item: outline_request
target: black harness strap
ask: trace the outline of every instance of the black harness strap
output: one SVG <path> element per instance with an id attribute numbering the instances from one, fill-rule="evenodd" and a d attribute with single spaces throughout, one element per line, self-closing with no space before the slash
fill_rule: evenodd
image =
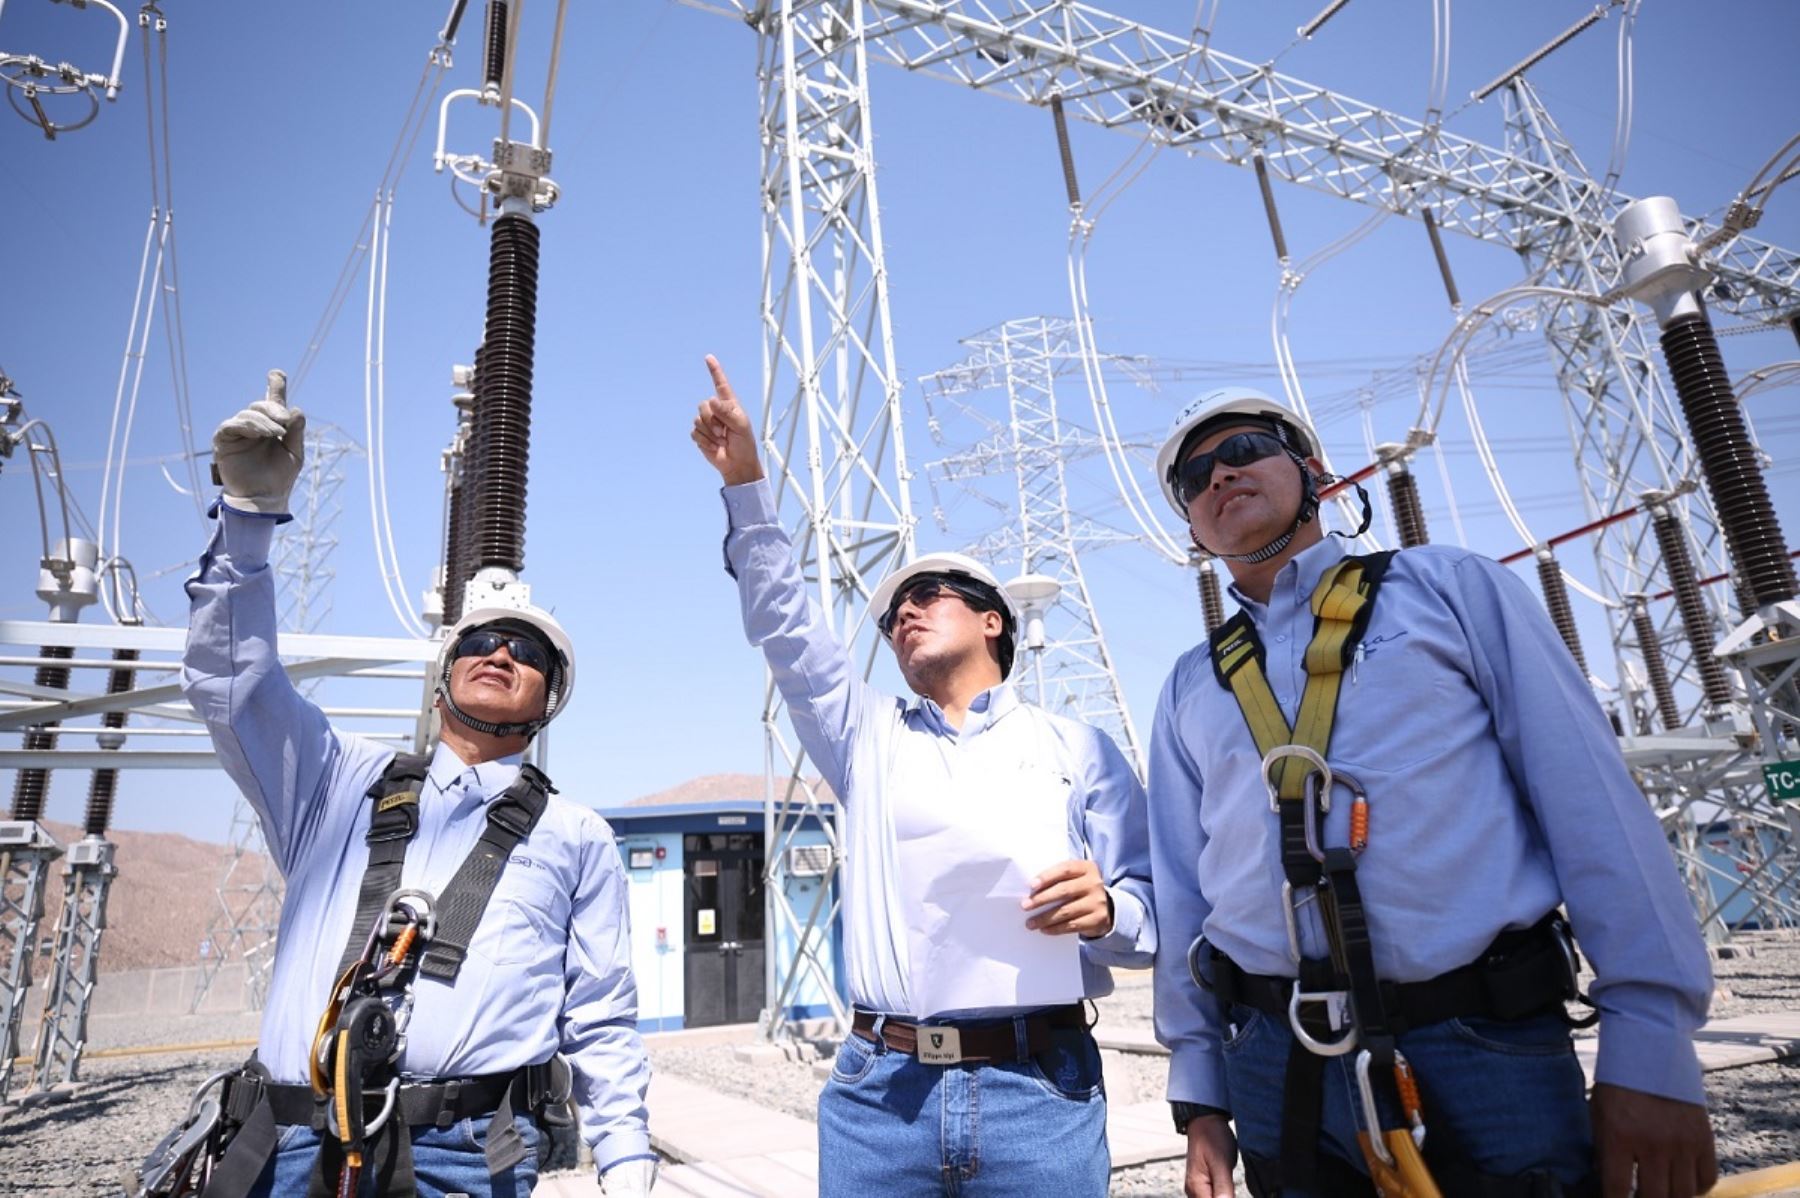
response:
<path id="1" fill-rule="evenodd" d="M 366 794 L 373 805 L 366 841 L 370 853 L 360 888 L 355 916 L 335 975 L 340 977 L 361 957 L 376 920 L 385 912 L 390 897 L 400 888 L 405 855 L 419 825 L 419 790 L 429 771 L 430 754 L 397 754 Z"/>
<path id="2" fill-rule="evenodd" d="M 487 824 L 479 840 L 439 898 L 437 929 L 419 965 L 422 973 L 453 984 L 464 960 L 470 943 L 514 847 L 530 833 L 543 813 L 549 794 L 555 792 L 547 777 L 533 766 L 525 764 L 511 787 L 487 807 Z"/>

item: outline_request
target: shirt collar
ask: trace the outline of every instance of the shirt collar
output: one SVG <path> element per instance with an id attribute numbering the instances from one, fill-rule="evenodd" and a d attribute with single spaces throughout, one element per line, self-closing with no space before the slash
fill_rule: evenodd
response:
<path id="1" fill-rule="evenodd" d="M 1313 591 L 1326 571 L 1344 557 L 1348 551 L 1342 539 L 1328 535 L 1319 543 L 1308 547 L 1282 566 L 1275 579 L 1271 592 L 1271 601 L 1291 589 L 1296 604 L 1309 604 Z M 1255 615 L 1265 610 L 1265 606 L 1244 594 L 1234 581 L 1229 588 L 1232 598 Z"/>
<path id="2" fill-rule="evenodd" d="M 517 778 L 522 761 L 522 754 L 513 754 L 470 766 L 440 740 L 434 751 L 428 777 L 438 792 L 445 793 L 460 780 L 467 781 L 465 791 L 485 799 L 503 792 Z M 466 780 L 472 773 L 473 781 Z"/>
<path id="3" fill-rule="evenodd" d="M 1014 686 L 1009 682 L 1003 682 L 980 693 L 969 705 L 970 720 L 966 721 L 962 731 L 964 735 L 983 727 L 990 726 L 1020 705 L 1021 701 Z M 938 725 L 948 730 L 941 708 L 933 700 L 916 694 L 908 706 L 908 713 L 919 712 Z"/>

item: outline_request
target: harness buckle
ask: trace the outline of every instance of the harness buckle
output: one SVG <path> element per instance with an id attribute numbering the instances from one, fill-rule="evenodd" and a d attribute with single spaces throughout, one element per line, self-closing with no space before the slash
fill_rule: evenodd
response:
<path id="1" fill-rule="evenodd" d="M 1343 1055 L 1356 1048 L 1359 1038 L 1358 1030 L 1350 1016 L 1348 992 L 1343 990 L 1308 992 L 1302 990 L 1300 981 L 1296 978 L 1288 1007 L 1288 1021 L 1295 1038 L 1310 1052 L 1316 1055 L 1330 1057 Z M 1318 1040 L 1305 1029 L 1302 1013 L 1304 1006 L 1321 1003 L 1325 1007 L 1327 1023 L 1331 1030 L 1342 1033 L 1336 1040 Z"/>
<path id="2" fill-rule="evenodd" d="M 1334 777 L 1332 769 L 1320 753 L 1305 745 L 1292 743 L 1274 746 L 1263 758 L 1260 767 L 1265 788 L 1268 792 L 1271 812 L 1280 812 L 1280 784 L 1273 779 L 1273 767 L 1279 765 L 1282 760 L 1289 757 L 1298 757 L 1312 766 L 1316 774 L 1323 777 L 1320 793 L 1321 810 L 1329 812 L 1329 797 Z"/>
<path id="3" fill-rule="evenodd" d="M 417 926 L 417 938 L 425 943 L 433 939 L 437 926 L 435 899 L 429 892 L 416 888 L 406 888 L 395 891 L 389 898 L 381 927 L 380 939 L 389 943 L 407 926 Z"/>

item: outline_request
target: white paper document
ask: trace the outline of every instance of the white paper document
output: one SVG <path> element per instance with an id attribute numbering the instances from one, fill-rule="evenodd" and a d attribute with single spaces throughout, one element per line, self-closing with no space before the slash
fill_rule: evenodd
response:
<path id="1" fill-rule="evenodd" d="M 909 820 L 914 836 L 902 840 L 902 857 L 909 875 L 910 973 L 917 1016 L 980 1008 L 1066 1004 L 1080 1000 L 1083 994 L 1078 937 L 1053 936 L 1025 927 L 1032 913 L 1020 907 L 1034 877 L 1049 866 L 1071 858 L 1065 791 L 1018 785 L 1015 777 L 1011 786 L 991 787 L 937 812 L 939 819 Z"/>

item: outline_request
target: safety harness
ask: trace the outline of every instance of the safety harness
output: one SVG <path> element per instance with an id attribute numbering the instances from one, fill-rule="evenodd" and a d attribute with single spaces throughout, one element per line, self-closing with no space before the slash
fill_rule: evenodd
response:
<path id="1" fill-rule="evenodd" d="M 160 1198 L 242 1198 L 254 1186 L 275 1151 L 279 1124 L 308 1124 L 323 1134 L 320 1152 L 309 1183 L 308 1198 L 355 1194 L 365 1172 L 377 1178 L 377 1194 L 396 1197 L 415 1194 L 410 1127 L 448 1127 L 461 1119 L 493 1113 L 484 1151 L 491 1175 L 522 1161 L 529 1149 L 513 1122 L 514 1108 L 526 1110 L 548 1125 L 566 1124 L 571 1075 L 559 1056 L 511 1074 L 403 1084 L 397 1073 L 419 973 L 452 985 L 512 851 L 535 827 L 554 789 L 539 769 L 524 764 L 515 783 L 488 805 L 482 835 L 439 898 L 400 885 L 407 849 L 419 827 L 419 791 L 430 767 L 429 755 L 398 754 L 370 790 L 369 857 L 338 973 L 310 1055 L 310 1085 L 277 1084 L 254 1055 L 242 1068 L 215 1075 L 198 1089 L 185 1121 L 154 1150 L 140 1171 L 138 1194 Z"/>
<path id="2" fill-rule="evenodd" d="M 1262 758 L 1262 773 L 1279 829 L 1283 913 L 1294 978 L 1248 975 L 1201 937 L 1189 952 L 1195 980 L 1226 1004 L 1241 1003 L 1285 1017 L 1303 1051 L 1288 1054 L 1278 1186 L 1319 1193 L 1322 1179 L 1319 1147 L 1324 1071 L 1328 1058 L 1353 1054 L 1360 1113 L 1359 1144 L 1375 1188 L 1384 1198 L 1439 1198 L 1441 1191 L 1424 1159 L 1425 1127 L 1419 1084 L 1396 1042 L 1401 1030 L 1465 1014 L 1521 1019 L 1576 998 L 1574 944 L 1554 912 L 1530 931 L 1505 933 L 1478 961 L 1429 982 L 1404 987 L 1382 982 L 1376 973 L 1369 924 L 1356 877 L 1357 859 L 1370 840 L 1370 801 L 1359 781 L 1327 764 L 1342 679 L 1367 629 L 1377 594 L 1394 555 L 1392 551 L 1344 558 L 1325 572 L 1310 598 L 1315 630 L 1305 652 L 1306 684 L 1291 728 L 1267 680 L 1265 651 L 1250 616 L 1241 610 L 1212 634 L 1211 651 L 1217 681 L 1234 695 Z M 1311 958 L 1302 952 L 1298 909 L 1316 900 L 1329 955 Z M 1347 845 L 1324 844 L 1324 820 L 1340 788 L 1352 801 Z M 1456 1159 L 1454 1193 L 1474 1193 L 1462 1181 L 1473 1176 L 1454 1150 L 1433 1155 L 1433 1161 Z M 1481 1177 L 1480 1193 L 1533 1193 L 1500 1179 Z"/>

